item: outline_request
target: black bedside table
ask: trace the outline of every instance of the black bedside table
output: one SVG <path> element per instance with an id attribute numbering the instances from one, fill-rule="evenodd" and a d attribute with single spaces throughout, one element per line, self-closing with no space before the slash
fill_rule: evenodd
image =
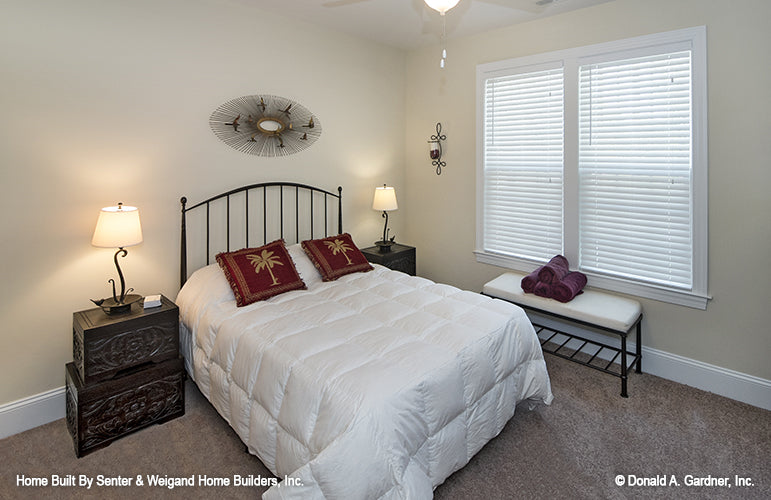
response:
<path id="1" fill-rule="evenodd" d="M 414 276 L 416 275 L 416 251 L 415 247 L 393 243 L 389 252 L 381 253 L 378 246 L 368 247 L 361 250 L 367 260 L 371 263 L 376 263 L 384 266 L 390 269 L 400 271 L 408 274 Z"/>
<path id="2" fill-rule="evenodd" d="M 185 414 L 184 383 L 185 375 L 182 360 L 179 356 L 179 313 L 177 305 L 163 295 L 161 306 L 145 309 L 141 302 L 133 303 L 128 313 L 107 316 L 100 307 L 73 313 L 73 362 L 66 364 L 66 424 L 73 440 L 77 457 L 109 444 L 116 439 L 152 424 L 164 422 Z"/>

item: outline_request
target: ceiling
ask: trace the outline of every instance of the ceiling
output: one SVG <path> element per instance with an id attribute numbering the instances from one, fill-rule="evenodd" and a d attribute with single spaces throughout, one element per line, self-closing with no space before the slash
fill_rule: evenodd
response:
<path id="1" fill-rule="evenodd" d="M 439 42 L 442 31 L 442 22 L 440 14 L 426 6 L 422 0 L 232 0 L 240 4 L 271 11 L 292 18 L 323 26 L 358 37 L 371 40 L 402 49 L 411 49 Z M 603 3 L 611 0 L 460 0 L 458 5 L 446 13 L 446 31 L 448 39 L 476 34 L 486 31 Z"/>

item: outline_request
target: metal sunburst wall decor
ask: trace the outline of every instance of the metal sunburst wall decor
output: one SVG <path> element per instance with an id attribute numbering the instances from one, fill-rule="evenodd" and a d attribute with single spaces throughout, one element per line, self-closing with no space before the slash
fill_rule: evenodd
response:
<path id="1" fill-rule="evenodd" d="M 271 95 L 251 95 L 237 98 L 219 106 L 210 116 L 210 126 L 217 137 L 230 146 L 245 153 L 266 157 L 285 156 L 301 151 L 317 140 L 321 134 L 321 123 L 307 108 L 289 99 Z"/>

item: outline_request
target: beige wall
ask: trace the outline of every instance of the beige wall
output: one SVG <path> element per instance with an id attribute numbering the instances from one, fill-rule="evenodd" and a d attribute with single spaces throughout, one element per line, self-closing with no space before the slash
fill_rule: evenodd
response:
<path id="1" fill-rule="evenodd" d="M 771 210 L 771 143 L 768 139 L 771 111 L 771 66 L 769 62 L 771 3 L 765 0 L 618 0 L 583 10 L 450 42 L 446 70 L 438 70 L 438 47 L 410 52 L 407 61 L 406 186 L 405 206 L 410 214 L 408 241 L 418 247 L 418 270 L 423 276 L 475 290 L 505 269 L 476 263 L 472 252 L 475 246 L 475 76 L 476 64 L 699 25 L 707 25 L 709 116 L 709 292 L 714 298 L 704 311 L 644 299 L 644 344 L 649 347 L 771 380 L 771 343 L 768 311 L 771 276 L 771 229 L 767 220 Z M 438 178 L 430 166 L 425 142 L 440 120 L 447 137 L 445 150 L 446 168 Z"/>
<path id="2" fill-rule="evenodd" d="M 404 53 L 255 10 L 241 0 L 29 0 L 2 1 L 0 20 L 0 180 L 2 266 L 0 300 L 3 362 L 0 366 L 0 405 L 64 385 L 64 364 L 71 359 L 71 312 L 93 307 L 88 299 L 110 295 L 107 279 L 116 275 L 111 251 L 89 245 L 99 209 L 119 201 L 140 206 L 145 242 L 131 249 L 122 264 L 129 285 L 142 294 L 161 293 L 176 297 L 178 276 L 179 197 L 185 194 L 191 201 L 247 183 L 269 180 L 300 181 L 332 189 L 344 186 L 346 228 L 363 247 L 377 239 L 383 221 L 370 207 L 375 185 L 403 186 Z M 240 153 L 216 139 L 207 122 L 212 110 L 232 98 L 256 93 L 279 95 L 298 101 L 318 115 L 324 129 L 319 140 L 307 150 L 285 158 L 268 159 Z M 403 221 L 397 211 L 391 224 L 398 232 Z"/>

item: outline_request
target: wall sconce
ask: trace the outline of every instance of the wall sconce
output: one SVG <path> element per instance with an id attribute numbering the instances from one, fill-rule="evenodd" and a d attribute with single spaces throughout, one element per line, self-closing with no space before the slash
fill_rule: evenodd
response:
<path id="1" fill-rule="evenodd" d="M 396 210 L 398 207 L 394 188 L 385 185 L 376 188 L 372 206 L 373 210 L 383 211 L 383 216 L 385 219 L 383 236 L 382 240 L 374 243 L 379 247 L 379 251 L 382 253 L 390 252 L 391 245 L 393 245 L 395 237 L 388 239 L 388 211 Z"/>
<path id="2" fill-rule="evenodd" d="M 436 167 L 436 175 L 441 175 L 441 169 L 446 166 L 446 162 L 442 161 L 442 141 L 446 141 L 446 135 L 441 133 L 442 127 L 440 122 L 437 122 L 436 127 L 436 134 L 431 136 L 429 142 L 428 140 L 430 157 L 432 160 L 432 165 Z"/>
<path id="3" fill-rule="evenodd" d="M 127 206 L 120 203 L 116 206 L 102 208 L 100 212 L 92 240 L 92 245 L 97 247 L 118 248 L 114 255 L 114 261 L 119 276 L 121 287 L 120 295 L 116 295 L 115 280 L 111 278 L 107 281 L 112 284 L 112 298 L 96 300 L 91 299 L 95 304 L 103 309 L 108 314 L 117 314 L 129 311 L 132 303 L 139 301 L 142 297 L 135 294 L 126 295 L 134 289 L 132 288 L 126 290 L 124 277 L 118 262 L 118 256 L 126 257 L 127 253 L 126 247 L 136 245 L 143 241 L 139 212 L 136 207 Z"/>

